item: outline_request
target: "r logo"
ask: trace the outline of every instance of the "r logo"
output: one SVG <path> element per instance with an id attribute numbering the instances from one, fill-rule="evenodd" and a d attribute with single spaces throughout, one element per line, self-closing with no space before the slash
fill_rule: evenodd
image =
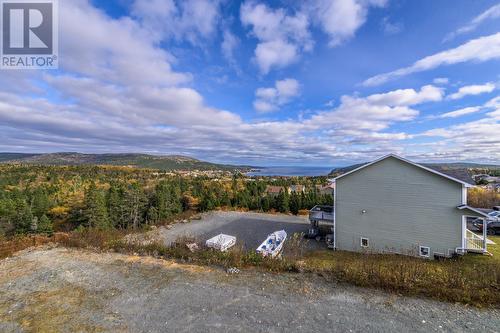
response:
<path id="1" fill-rule="evenodd" d="M 6 1 L 2 3 L 2 35 L 3 55 L 48 55 L 53 54 L 54 38 L 53 11 L 53 4 L 49 1 L 42 2 Z"/>

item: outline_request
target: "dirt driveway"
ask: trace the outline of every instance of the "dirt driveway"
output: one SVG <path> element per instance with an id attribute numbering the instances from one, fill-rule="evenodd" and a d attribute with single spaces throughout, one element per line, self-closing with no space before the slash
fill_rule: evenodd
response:
<path id="1" fill-rule="evenodd" d="M 496 310 L 480 310 L 465 306 L 394 296 L 371 290 L 349 287 L 327 283 L 319 277 L 299 274 L 265 274 L 249 270 L 232 276 L 219 269 L 179 264 L 157 259 L 55 248 L 26 252 L 0 262 L 0 332 L 239 332 L 374 332 L 427 332 L 432 331 L 463 332 L 467 331 L 494 332 L 500 328 L 500 312 Z"/>
<path id="2" fill-rule="evenodd" d="M 154 231 L 162 241 L 169 245 L 180 237 L 187 236 L 194 237 L 203 242 L 212 237 L 222 233 L 236 236 L 239 243 L 247 250 L 255 250 L 266 238 L 270 233 L 280 230 L 285 230 L 290 238 L 294 234 L 306 234 L 309 227 L 309 222 L 307 217 L 284 215 L 263 214 L 248 212 L 212 212 L 203 214 L 201 220 L 194 220 L 188 223 L 181 223 L 173 225 L 169 229 L 162 227 Z M 319 243 L 314 240 L 310 241 L 305 241 L 307 247 L 311 249 L 319 249 L 326 248 L 326 243 Z"/>

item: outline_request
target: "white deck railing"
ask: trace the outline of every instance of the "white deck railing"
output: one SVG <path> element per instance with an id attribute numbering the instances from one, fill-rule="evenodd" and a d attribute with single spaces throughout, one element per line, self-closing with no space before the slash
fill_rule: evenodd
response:
<path id="1" fill-rule="evenodd" d="M 485 240 L 471 231 L 467 229 L 466 230 L 466 249 L 469 250 L 485 250 Z"/>

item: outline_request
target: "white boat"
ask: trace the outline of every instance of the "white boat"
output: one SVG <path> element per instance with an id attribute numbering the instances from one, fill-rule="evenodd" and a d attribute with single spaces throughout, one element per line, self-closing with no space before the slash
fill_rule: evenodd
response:
<path id="1" fill-rule="evenodd" d="M 220 234 L 210 239 L 205 242 L 207 247 L 212 248 L 219 250 L 223 252 L 227 251 L 229 248 L 233 247 L 236 243 L 236 237 L 228 235 L 222 234 Z"/>
<path id="2" fill-rule="evenodd" d="M 285 241 L 287 237 L 287 233 L 283 230 L 277 231 L 270 234 L 262 244 L 257 248 L 257 252 L 265 256 L 269 256 L 273 258 L 277 256 L 281 253 Z"/>

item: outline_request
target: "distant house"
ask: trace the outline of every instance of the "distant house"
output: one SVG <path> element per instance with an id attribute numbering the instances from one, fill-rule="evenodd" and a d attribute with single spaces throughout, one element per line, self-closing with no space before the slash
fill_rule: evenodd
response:
<path id="1" fill-rule="evenodd" d="M 489 175 L 487 174 L 475 174 L 477 175 L 473 175 L 472 177 L 476 182 L 481 180 L 487 177 L 489 177 Z"/>
<path id="2" fill-rule="evenodd" d="M 267 185 L 265 192 L 266 194 L 271 195 L 278 195 L 281 191 L 285 192 L 289 194 L 294 193 L 304 193 L 306 189 L 304 185 L 292 185 L 288 187 L 278 186 Z"/>
<path id="3" fill-rule="evenodd" d="M 335 187 L 335 183 L 331 183 L 327 185 L 316 185 L 315 187 L 318 194 L 323 195 L 333 195 Z"/>
<path id="4" fill-rule="evenodd" d="M 471 217 L 484 219 L 486 214 L 467 205 L 467 188 L 474 186 L 463 181 L 397 156 L 391 154 L 337 177 L 334 199 L 334 248 L 342 250 L 365 252 L 387 252 L 412 255 L 428 258 L 439 256 L 449 257 L 455 254 L 463 254 L 469 252 L 486 253 L 486 228 L 483 228 L 483 236 L 477 235 L 467 229 L 467 217 Z"/>
<path id="5" fill-rule="evenodd" d="M 283 192 L 286 191 L 285 187 L 279 186 L 277 186 L 267 185 L 265 192 L 268 195 L 274 196 L 279 194 L 279 193 L 283 191 Z"/>
<path id="6" fill-rule="evenodd" d="M 473 176 L 473 177 L 476 182 L 478 182 L 483 181 L 489 183 L 499 183 L 500 181 L 500 177 L 497 177 L 491 176 L 487 174 L 480 174 Z"/>
<path id="7" fill-rule="evenodd" d="M 298 193 L 298 194 L 306 192 L 305 191 L 305 186 L 303 185 L 292 185 L 288 188 L 288 192 L 291 193 Z"/>

